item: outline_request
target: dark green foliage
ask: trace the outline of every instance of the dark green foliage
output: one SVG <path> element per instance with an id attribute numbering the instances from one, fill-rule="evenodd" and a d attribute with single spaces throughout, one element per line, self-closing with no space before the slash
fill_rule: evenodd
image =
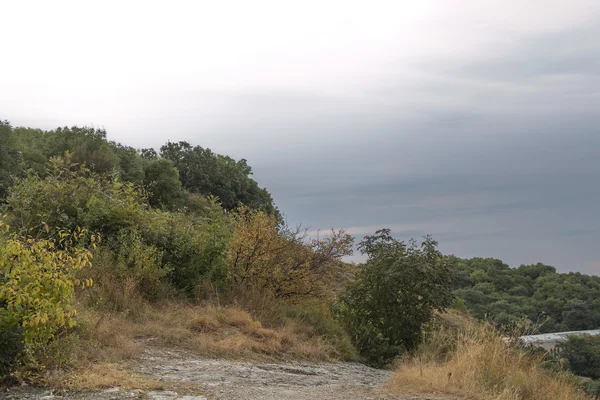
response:
<path id="1" fill-rule="evenodd" d="M 351 336 L 358 350 L 369 363 L 379 366 L 386 365 L 405 350 L 412 350 L 421 342 L 424 323 L 430 322 L 435 309 L 440 310 L 452 304 L 451 280 L 453 269 L 452 260 L 443 257 L 437 249 L 437 242 L 427 236 L 419 246 L 413 239 L 408 245 L 391 237 L 389 230 L 380 230 L 373 236 L 368 236 L 359 244 L 359 249 L 368 256 L 367 262 L 359 266 L 354 282 L 349 285 L 340 297 L 337 307 L 337 312 Z"/>
<path id="2" fill-rule="evenodd" d="M 12 177 L 19 173 L 19 164 L 18 166 L 19 156 L 17 149 L 16 142 L 12 127 L 9 122 L 0 120 L 0 199 L 5 197 L 8 189 L 12 183 Z"/>
<path id="3" fill-rule="evenodd" d="M 138 185 L 143 183 L 145 174 L 143 161 L 141 157 L 134 148 L 124 146 L 111 142 L 113 149 L 116 153 L 119 160 L 119 169 L 120 179 L 125 182 L 130 182 Z"/>
<path id="4" fill-rule="evenodd" d="M 217 196 L 225 209 L 232 210 L 243 204 L 254 210 L 264 211 L 280 218 L 279 212 L 275 206 L 272 197 L 266 189 L 262 188 L 251 178 L 252 172 L 245 159 L 238 161 L 226 156 L 213 153 L 210 149 L 206 149 L 199 146 L 193 146 L 186 142 L 175 143 L 169 142 L 161 148 L 161 156 L 172 161 L 179 172 L 179 176 L 183 187 L 192 193 Z M 152 157 L 151 152 L 147 156 Z"/>
<path id="5" fill-rule="evenodd" d="M 447 257 L 456 261 L 457 267 L 453 280 L 454 293 L 464 301 L 464 307 L 474 316 L 481 319 L 488 319 L 498 324 L 507 324 L 525 318 L 541 324 L 540 332 L 550 332 L 593 329 L 600 325 L 600 278 L 576 273 L 557 273 L 554 267 L 539 263 L 512 268 L 496 259 L 484 258 L 461 259 L 451 256 Z"/>
<path id="6" fill-rule="evenodd" d="M 143 182 L 149 193 L 148 198 L 149 203 L 154 207 L 163 207 L 170 210 L 174 210 L 179 208 L 184 204 L 185 195 L 182 189 L 178 171 L 170 160 L 162 158 L 145 159 L 143 173 L 144 177 Z"/>
<path id="7" fill-rule="evenodd" d="M 105 174 L 110 173 L 119 168 L 119 159 L 113 146 L 106 141 L 106 130 L 86 127 L 76 127 L 68 128 L 57 128 L 54 134 L 48 134 L 50 156 L 59 156 L 68 151 L 73 154 L 73 162 L 79 164 L 85 164 L 93 171 L 100 174 Z"/>
<path id="8" fill-rule="evenodd" d="M 585 380 L 582 384 L 583 389 L 585 393 L 595 399 L 599 399 L 600 397 L 600 381 L 598 380 Z"/>
<path id="9" fill-rule="evenodd" d="M 12 128 L 8 121 L 0 121 L 0 203 L 4 200 L 13 182 L 32 173 L 43 178 L 49 173 L 48 160 L 53 157 L 61 157 L 68 151 L 71 155 L 71 162 L 75 165 L 85 165 L 90 172 L 99 176 L 118 175 L 120 181 L 138 186 L 144 185 L 148 192 L 148 202 L 154 207 L 174 210 L 188 205 L 188 192 L 217 197 L 225 209 L 232 210 L 242 204 L 252 209 L 265 211 L 281 220 L 281 216 L 269 192 L 261 187 L 251 178 L 252 172 L 244 159 L 237 161 L 229 157 L 216 154 L 199 146 L 193 147 L 188 142 L 168 143 L 161 148 L 161 159 L 153 148 L 138 150 L 108 140 L 106 130 L 87 127 L 65 127 L 50 131 L 26 128 Z"/>
<path id="10" fill-rule="evenodd" d="M 161 264 L 151 273 L 153 277 L 166 277 L 179 289 L 191 293 L 203 279 L 213 279 L 216 286 L 225 279 L 225 249 L 231 233 L 226 215 L 216 200 L 206 199 L 202 216 L 154 209 L 149 206 L 145 197 L 131 184 L 121 182 L 114 176 L 98 175 L 81 166 L 73 165 L 68 158 L 54 158 L 51 163 L 51 172 L 43 179 L 35 175 L 31 175 L 19 181 L 10 189 L 5 209 L 8 213 L 7 222 L 21 232 L 39 238 L 56 239 L 61 230 L 73 230 L 83 226 L 89 231 L 99 233 L 112 248 L 119 260 L 118 264 L 127 266 L 136 272 L 134 277 L 142 279 L 140 284 L 150 288 L 154 287 L 144 275 L 143 265 L 149 260 L 140 260 L 142 252 L 161 254 Z M 132 251 L 139 247 L 137 254 L 123 252 L 113 245 L 114 240 L 131 243 Z M 132 232 L 134 240 L 130 241 L 122 232 Z M 144 290 L 148 294 L 152 289 Z"/>
<path id="11" fill-rule="evenodd" d="M 21 327 L 17 324 L 4 325 L 0 324 L 0 380 L 12 372 L 18 367 L 23 354 L 24 347 L 21 329 Z M 0 320 L 4 320 L 1 316 L 3 307 L 0 303 Z"/>
<path id="12" fill-rule="evenodd" d="M 569 336 L 568 341 L 560 342 L 558 345 L 561 357 L 567 360 L 567 364 L 573 373 L 580 376 L 596 379 L 600 379 L 600 336 L 585 335 L 585 336 L 574 336 Z"/>

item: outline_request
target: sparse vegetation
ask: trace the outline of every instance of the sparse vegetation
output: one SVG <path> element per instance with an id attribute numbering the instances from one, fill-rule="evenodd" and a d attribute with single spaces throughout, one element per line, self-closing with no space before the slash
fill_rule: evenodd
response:
<path id="1" fill-rule="evenodd" d="M 104 130 L 74 127 L 47 131 L 12 127 L 7 121 L 0 123 L 0 205 L 3 216 L 0 237 L 0 376 L 49 383 L 58 387 L 76 389 L 113 386 L 157 388 L 162 385 L 127 371 L 126 364 L 140 356 L 145 346 L 175 347 L 204 356 L 261 360 L 296 359 L 317 361 L 360 360 L 382 368 L 403 355 L 398 374 L 391 386 L 395 390 L 421 388 L 487 399 L 585 399 L 568 373 L 543 371 L 540 356 L 521 352 L 503 341 L 492 328 L 471 323 L 459 331 L 435 330 L 434 315 L 452 304 L 476 315 L 518 298 L 519 309 L 512 309 L 510 316 L 494 313 L 495 321 L 514 321 L 517 315 L 538 318 L 545 313 L 553 317 L 548 326 L 580 326 L 586 310 L 596 310 L 598 303 L 593 296 L 598 281 L 579 276 L 560 294 L 576 300 L 559 308 L 553 297 L 558 288 L 553 271 L 541 265 L 520 267 L 516 272 L 496 263 L 480 268 L 478 263 L 441 255 L 432 237 L 406 243 L 397 240 L 385 229 L 365 238 L 358 247 L 369 259 L 361 265 L 346 264 L 342 258 L 352 254 L 353 238 L 341 230 L 314 239 L 301 230 L 288 228 L 268 192 L 257 185 L 245 160 L 236 160 L 184 142 L 165 144 L 158 153 L 152 149 L 137 150 L 107 141 Z M 585 291 L 575 283 L 585 282 Z"/>
<path id="2" fill-rule="evenodd" d="M 461 395 L 480 400 L 494 399 L 503 400 L 515 399 L 530 400 L 580 400 L 589 399 L 585 393 L 577 387 L 577 379 L 565 371 L 552 372 L 542 367 L 543 354 L 536 354 L 517 349 L 514 343 L 507 341 L 491 326 L 484 323 L 471 321 L 457 328 L 441 327 L 433 332 L 419 351 L 399 362 L 397 371 L 389 385 L 390 389 L 398 393 L 443 393 Z"/>

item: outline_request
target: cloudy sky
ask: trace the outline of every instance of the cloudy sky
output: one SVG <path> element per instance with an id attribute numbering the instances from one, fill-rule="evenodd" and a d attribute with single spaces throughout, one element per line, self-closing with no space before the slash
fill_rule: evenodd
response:
<path id="1" fill-rule="evenodd" d="M 106 127 L 110 139 L 137 147 L 158 147 L 167 140 L 185 140 L 237 158 L 247 158 L 259 183 L 269 189 L 292 225 L 299 222 L 314 229 L 345 228 L 359 238 L 387 226 L 401 239 L 433 234 L 444 252 L 465 256 L 493 256 L 513 265 L 542 261 L 558 268 L 600 275 L 600 0 L 547 0 L 279 1 L 31 1 L 8 0 L 1 3 L 0 117 L 18 125 L 45 128 L 74 124 Z"/>

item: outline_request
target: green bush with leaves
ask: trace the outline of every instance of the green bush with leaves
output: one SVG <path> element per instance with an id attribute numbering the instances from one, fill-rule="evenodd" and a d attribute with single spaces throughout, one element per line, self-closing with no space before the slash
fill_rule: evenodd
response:
<path id="1" fill-rule="evenodd" d="M 101 282 L 109 274 L 111 279 L 116 279 L 121 282 L 131 278 L 143 297 L 148 300 L 155 300 L 165 293 L 166 278 L 170 270 L 164 266 L 162 262 L 164 252 L 151 245 L 145 243 L 138 229 L 122 229 L 115 237 L 108 239 L 98 251 L 103 268 L 95 267 L 94 271 L 97 281 Z"/>
<path id="2" fill-rule="evenodd" d="M 366 263 L 359 265 L 354 281 L 350 283 L 341 295 L 336 307 L 336 311 L 361 354 L 371 365 L 385 366 L 405 350 L 413 350 L 422 340 L 424 325 L 432 319 L 435 310 L 441 310 L 450 305 L 453 299 L 451 284 L 453 266 L 437 249 L 437 242 L 427 235 L 419 246 L 413 239 L 408 245 L 393 238 L 388 229 L 377 231 L 375 235 L 366 237 L 359 245 L 359 250 L 368 256 Z"/>
<path id="3" fill-rule="evenodd" d="M 131 184 L 123 184 L 113 176 L 97 175 L 84 166 L 72 163 L 70 154 L 66 153 L 65 157 L 58 157 L 50 160 L 51 171 L 49 175 L 43 178 L 32 174 L 21 180 L 10 188 L 6 206 L 8 222 L 21 233 L 40 238 L 56 240 L 61 230 L 73 230 L 79 227 L 85 227 L 91 231 L 107 236 L 115 234 L 122 229 L 135 227 L 142 221 L 144 212 L 148 207 L 144 196 Z"/>
<path id="4" fill-rule="evenodd" d="M 139 245 L 157 259 L 160 254 L 160 266 L 156 266 L 152 280 L 159 277 L 170 281 L 177 288 L 191 294 L 204 279 L 211 279 L 221 286 L 226 276 L 226 248 L 231 232 L 229 218 L 215 198 L 208 199 L 193 213 L 161 210 L 150 207 L 144 194 L 130 183 L 121 183 L 115 175 L 96 175 L 84 166 L 73 165 L 68 152 L 64 158 L 51 159 L 52 172 L 44 178 L 33 174 L 21 180 L 10 189 L 5 208 L 11 225 L 21 232 L 41 239 L 56 240 L 62 231 L 69 231 L 81 225 L 90 231 L 98 232 L 112 244 L 125 232 L 129 232 L 135 236 L 135 246 L 127 251 L 133 252 Z M 112 247 L 116 257 L 121 257 L 120 264 L 139 264 L 140 255 L 125 254 L 123 248 Z M 143 284 L 145 293 L 150 293 L 158 283 L 150 284 L 147 278 Z M 133 267 L 124 269 L 137 277 L 142 271 Z M 127 257 L 133 258 L 125 263 Z"/>
<path id="5" fill-rule="evenodd" d="M 61 239 L 55 243 L 47 240 L 39 240 L 18 236 L 3 237 L 0 242 L 0 326 L 3 331 L 0 337 L 12 348 L 2 350 L 10 357 L 18 357 L 22 352 L 29 363 L 36 363 L 43 354 L 46 347 L 60 332 L 70 329 L 74 326 L 75 309 L 71 306 L 76 286 L 92 286 L 91 279 L 80 281 L 74 277 L 74 272 L 91 266 L 92 254 L 88 249 L 72 246 L 88 234 L 82 228 L 72 233 L 63 233 Z M 15 365 L 14 360 L 9 360 L 0 366 L 6 373 L 10 367 Z M 14 334 L 7 332 L 16 328 Z M 96 242 L 98 237 L 92 236 Z"/>
<path id="6" fill-rule="evenodd" d="M 566 341 L 558 343 L 558 347 L 560 351 L 560 357 L 566 360 L 568 368 L 575 374 L 580 376 L 587 377 L 594 379 L 600 379 L 600 336 L 595 336 L 589 335 L 579 336 L 571 335 Z"/>

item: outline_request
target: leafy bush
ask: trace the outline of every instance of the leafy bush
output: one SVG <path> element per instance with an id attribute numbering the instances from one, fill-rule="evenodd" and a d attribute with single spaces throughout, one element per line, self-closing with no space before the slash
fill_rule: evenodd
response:
<path id="1" fill-rule="evenodd" d="M 72 231 L 78 227 L 85 227 L 91 231 L 100 233 L 105 237 L 115 234 L 124 228 L 130 228 L 139 224 L 147 207 L 144 197 L 130 184 L 123 184 L 113 177 L 96 175 L 84 166 L 71 163 L 71 155 L 67 153 L 64 158 L 55 158 L 50 161 L 51 172 L 45 179 L 35 175 L 31 175 L 19 181 L 10 189 L 7 201 L 8 222 L 22 233 L 45 239 L 57 240 L 61 229 Z"/>
<path id="2" fill-rule="evenodd" d="M 272 292 L 277 298 L 299 298 L 311 296 L 316 297 L 323 296 L 326 292 L 324 281 L 337 267 L 341 257 L 352 254 L 353 238 L 343 231 L 332 232 L 332 236 L 308 241 L 298 231 L 279 230 L 277 218 L 261 211 L 253 211 L 242 207 L 234 217 L 233 226 L 233 236 L 228 248 L 228 279 L 233 285 L 243 287 L 248 286 Z"/>
<path id="3" fill-rule="evenodd" d="M 424 325 L 432 319 L 434 310 L 440 310 L 450 305 L 453 299 L 451 288 L 452 264 L 448 262 L 437 249 L 437 242 L 426 236 L 420 247 L 414 240 L 407 245 L 391 237 L 389 229 L 376 231 L 375 236 L 367 236 L 359 245 L 359 249 L 368 256 L 367 262 L 359 267 L 354 280 L 341 295 L 336 310 L 360 353 L 373 365 L 384 366 L 405 350 L 412 350 L 421 342 Z"/>
<path id="4" fill-rule="evenodd" d="M 120 183 L 115 176 L 96 175 L 83 166 L 72 165 L 68 152 L 65 158 L 56 158 L 51 161 L 52 173 L 43 179 L 35 175 L 30 175 L 11 188 L 6 205 L 10 223 L 18 228 L 21 232 L 31 234 L 39 238 L 55 240 L 62 231 L 82 226 L 91 231 L 99 232 L 106 238 L 115 240 L 124 232 L 135 232 L 136 246 L 161 256 L 160 267 L 156 266 L 155 272 L 164 271 L 164 275 L 178 288 L 192 294 L 203 278 L 223 283 L 226 275 L 225 264 L 225 249 L 230 236 L 229 219 L 215 199 L 208 199 L 202 208 L 203 216 L 152 209 L 148 204 L 145 196 L 131 184 Z M 140 251 L 136 256 L 124 254 L 124 249 L 113 249 L 123 262 L 126 257 L 140 258 Z M 139 278 L 142 269 L 126 268 Z"/>
<path id="5" fill-rule="evenodd" d="M 560 352 L 560 356 L 567 361 L 567 366 L 577 375 L 594 379 L 600 379 L 600 336 L 585 335 L 583 336 L 577 336 L 571 335 L 566 341 L 558 343 L 558 347 Z"/>
<path id="6" fill-rule="evenodd" d="M 84 230 L 79 230 L 69 235 L 64 232 L 57 246 L 53 242 L 15 236 L 3 239 L 0 245 L 0 326 L 3 330 L 2 340 L 8 343 L 10 347 L 4 350 L 9 356 L 16 357 L 20 354 L 21 350 L 25 351 L 28 361 L 35 363 L 43 354 L 46 346 L 54 339 L 57 334 L 74 326 L 75 311 L 71 304 L 76 286 L 91 286 L 91 279 L 81 282 L 73 277 L 73 272 L 91 266 L 91 253 L 86 249 L 69 246 L 70 242 L 79 240 L 87 234 Z M 9 359 L 7 363 L 2 363 L 5 371 L 15 363 Z M 12 334 L 5 331 L 20 327 Z"/>
<path id="7" fill-rule="evenodd" d="M 154 158 L 144 160 L 144 184 L 149 192 L 148 200 L 150 204 L 155 207 L 164 207 L 168 209 L 173 210 L 180 208 L 183 204 L 185 196 L 181 184 L 178 171 L 170 160 L 162 158 Z"/>
<path id="8" fill-rule="evenodd" d="M 585 393 L 590 396 L 596 399 L 600 398 L 600 381 L 598 380 L 593 380 L 589 379 L 582 382 L 582 387 Z"/>
<path id="9" fill-rule="evenodd" d="M 218 287 L 223 288 L 226 275 L 226 250 L 231 234 L 229 219 L 214 198 L 210 203 L 210 207 L 206 212 L 208 216 L 204 217 L 177 212 L 168 212 L 153 210 L 147 213 L 144 220 L 139 226 L 139 230 L 143 239 L 163 252 L 163 257 L 162 261 L 165 269 L 169 270 L 168 278 L 179 289 L 189 294 L 194 294 L 198 288 L 202 286 L 202 282 L 208 280 Z"/>
<path id="10" fill-rule="evenodd" d="M 110 311 L 125 313 L 134 316 L 140 315 L 144 307 L 142 303 L 147 300 L 151 301 L 166 297 L 169 292 L 167 276 L 169 271 L 162 263 L 163 253 L 154 246 L 145 244 L 139 232 L 135 229 L 124 229 L 115 237 L 107 240 L 94 254 L 94 267 L 91 272 L 96 285 L 88 294 L 88 303 Z"/>

